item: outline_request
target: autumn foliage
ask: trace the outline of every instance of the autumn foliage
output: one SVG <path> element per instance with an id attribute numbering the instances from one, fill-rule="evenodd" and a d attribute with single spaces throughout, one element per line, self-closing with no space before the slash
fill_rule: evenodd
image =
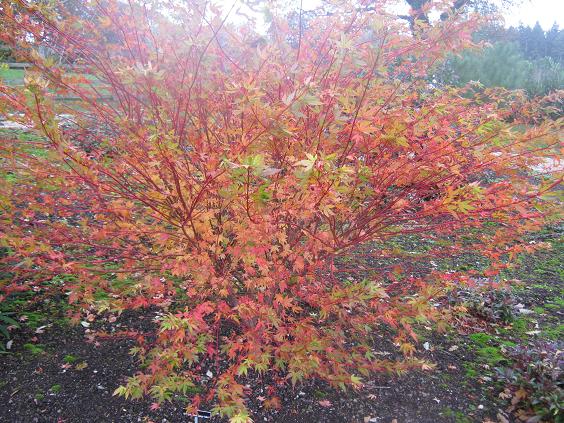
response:
<path id="1" fill-rule="evenodd" d="M 182 2 L 131 1 L 88 1 L 86 18 L 21 2 L 3 1 L 0 13 L 3 29 L 0 38 L 32 66 L 22 87 L 0 86 L 1 113 L 29 128 L 37 137 L 3 139 L 1 147 L 1 189 L 0 243 L 4 250 L 0 263 L 10 277 L 0 283 L 0 296 L 42 284 L 69 294 L 69 302 L 98 313 L 155 307 L 163 308 L 157 336 L 143 339 L 135 350 L 145 366 L 116 392 L 134 398 L 149 394 L 159 402 L 200 385 L 206 389 L 193 397 L 193 408 L 205 401 L 235 421 L 247 421 L 245 381 L 260 377 L 270 386 L 266 406 L 281 406 L 275 391 L 280 384 L 319 378 L 337 387 L 360 387 L 370 373 L 432 367 L 416 357 L 415 323 L 444 325 L 450 311 L 438 305 L 448 289 L 484 278 L 493 283 L 515 254 L 535 246 L 519 243 L 522 234 L 540 227 L 554 212 L 544 200 L 563 177 L 548 172 L 531 178 L 530 168 L 559 153 L 558 134 L 562 121 L 539 122 L 537 106 L 522 94 L 470 85 L 464 88 L 438 87 L 432 80 L 433 71 L 447 55 L 468 46 L 479 19 L 457 14 L 429 25 L 418 22 L 413 28 L 385 11 L 383 2 L 334 2 L 330 12 L 289 26 L 282 9 L 272 8 L 268 28 L 260 35 L 246 19 L 229 20 L 230 9 L 222 11 L 201 0 Z M 430 262 L 467 252 L 482 256 L 486 263 L 481 271 L 443 272 Z M 374 356 L 374 334 L 386 330 L 405 356 L 400 361 Z M 393 239 L 414 234 L 425 249 L 412 256 L 393 245 Z M 47 284 L 59 274 L 75 275 L 63 285 Z M 201 368 L 214 370 L 208 385 L 200 383 Z M 440 1 L 432 7 L 449 11 Z"/>

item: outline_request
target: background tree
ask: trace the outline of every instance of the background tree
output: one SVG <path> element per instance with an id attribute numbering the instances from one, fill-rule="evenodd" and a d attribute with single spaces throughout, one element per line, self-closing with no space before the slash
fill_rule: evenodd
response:
<path id="1" fill-rule="evenodd" d="M 503 87 L 509 89 L 523 89 L 532 95 L 540 95 L 564 88 L 564 69 L 561 64 L 548 57 L 532 61 L 526 60 L 517 43 L 499 42 L 480 51 L 465 52 L 461 56 L 452 58 L 446 62 L 437 76 L 442 81 L 446 83 L 463 85 L 471 81 L 478 81 L 489 87 Z"/>
<path id="2" fill-rule="evenodd" d="M 546 56 L 550 57 L 560 64 L 564 63 L 564 30 L 560 30 L 559 26 L 555 22 L 550 30 L 545 34 L 546 41 L 548 44 L 548 48 L 547 46 L 548 53 Z"/>
<path id="3" fill-rule="evenodd" d="M 497 86 L 512 89 L 524 89 L 531 95 L 544 95 L 564 88 L 564 71 L 561 47 L 556 41 L 564 37 L 564 32 L 559 30 L 557 25 L 553 25 L 550 31 L 543 32 L 538 22 L 534 28 L 524 27 L 506 29 L 497 25 L 489 25 L 482 28 L 473 35 L 477 42 L 487 43 L 485 48 L 481 50 L 469 50 L 458 56 L 450 58 L 441 68 L 437 75 L 438 80 L 450 84 L 465 84 L 470 81 L 479 81 L 489 87 Z"/>
<path id="4" fill-rule="evenodd" d="M 12 54 L 12 50 L 5 44 L 4 43 L 0 43 L 0 62 L 9 62 L 15 60 L 15 59 Z"/>

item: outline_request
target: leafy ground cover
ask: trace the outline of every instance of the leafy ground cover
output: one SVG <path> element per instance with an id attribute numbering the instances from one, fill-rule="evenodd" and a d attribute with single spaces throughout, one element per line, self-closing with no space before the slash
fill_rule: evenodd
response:
<path id="1" fill-rule="evenodd" d="M 564 311 L 562 229 L 553 227 L 531 237 L 529 242 L 549 242 L 553 248 L 520 257 L 521 268 L 505 274 L 505 278 L 517 279 L 515 287 L 507 291 L 460 293 L 452 297 L 453 307 L 464 307 L 465 313 L 442 335 L 423 325 L 416 329 L 419 339 L 417 356 L 430 362 L 429 370 L 402 374 L 384 374 L 368 379 L 361 390 L 341 392 L 318 382 L 290 386 L 278 391 L 284 407 L 277 411 L 277 404 L 264 404 L 270 381 L 258 378 L 245 388 L 249 390 L 250 408 L 259 421 L 288 422 L 423 422 L 504 422 L 533 417 L 537 412 L 546 421 L 561 421 L 561 416 L 546 408 L 548 403 L 532 405 L 526 395 L 533 397 L 536 393 L 521 382 L 512 385 L 507 375 L 518 370 L 521 363 L 517 358 L 519 349 L 546 351 L 550 344 L 562 350 L 562 318 Z M 21 327 L 11 329 L 12 341 L 8 353 L 0 356 L 0 401 L 5 405 L 0 412 L 0 420 L 18 422 L 155 421 L 185 421 L 183 397 L 179 396 L 157 407 L 147 400 L 133 402 L 111 395 L 119 382 L 136 371 L 139 365 L 129 352 L 136 344 L 137 335 L 155 330 L 153 319 L 159 315 L 159 310 L 129 311 L 119 316 L 108 314 L 98 317 L 91 315 L 81 322 L 73 323 L 66 317 L 68 306 L 65 298 L 44 297 L 28 293 L 16 294 L 2 304 L 1 313 L 14 313 Z M 398 353 L 386 333 L 382 332 L 374 346 L 374 353 L 387 358 Z M 396 240 L 395 246 L 416 254 L 423 246 L 414 244 L 411 238 Z M 561 379 L 552 385 L 552 405 L 557 408 L 562 402 Z M 201 382 L 204 386 L 215 373 L 214 365 L 201 365 Z M 472 257 L 461 256 L 450 263 L 455 267 L 467 266 Z M 62 276 L 55 283 L 65 283 Z"/>

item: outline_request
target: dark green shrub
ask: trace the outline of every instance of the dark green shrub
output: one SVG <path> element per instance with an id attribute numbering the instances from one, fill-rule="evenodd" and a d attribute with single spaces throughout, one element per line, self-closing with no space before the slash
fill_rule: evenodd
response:
<path id="1" fill-rule="evenodd" d="M 509 349 L 507 354 L 512 361 L 512 368 L 498 368 L 498 378 L 506 384 L 506 396 L 511 398 L 511 410 L 515 412 L 520 419 L 533 423 L 542 421 L 549 422 L 560 422 L 564 421 L 564 371 L 564 358 L 562 354 L 563 342 L 541 342 L 534 345 L 519 346 Z"/>
<path id="2" fill-rule="evenodd" d="M 10 326 L 20 327 L 19 326 L 18 322 L 12 318 L 13 313 L 9 312 L 0 312 L 0 340 L 1 338 L 0 347 L 0 353 L 6 352 L 6 345 L 5 341 L 10 341 L 10 334 L 8 328 Z"/>

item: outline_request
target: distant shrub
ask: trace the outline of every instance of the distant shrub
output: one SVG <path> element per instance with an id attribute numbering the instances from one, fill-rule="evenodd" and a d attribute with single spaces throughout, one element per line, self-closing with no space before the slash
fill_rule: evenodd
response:
<path id="1" fill-rule="evenodd" d="M 502 323 L 510 323 L 513 319 L 513 310 L 516 303 L 514 296 L 509 289 L 489 288 L 482 288 L 478 289 L 474 288 L 461 289 L 456 291 L 455 298 L 453 298 L 454 303 L 459 303 L 464 305 L 467 309 L 469 314 L 474 316 L 491 322 Z"/>

